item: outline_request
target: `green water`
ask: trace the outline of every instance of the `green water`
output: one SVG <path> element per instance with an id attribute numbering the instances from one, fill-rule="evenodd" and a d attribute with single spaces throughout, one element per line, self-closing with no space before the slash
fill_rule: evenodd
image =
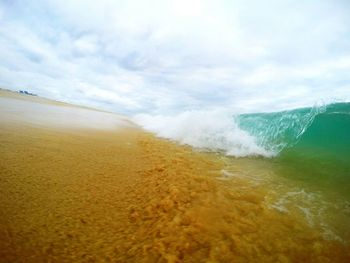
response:
<path id="1" fill-rule="evenodd" d="M 240 127 L 256 137 L 259 145 L 270 151 L 274 152 L 276 156 L 267 162 L 271 162 L 274 169 L 277 174 L 294 180 L 314 186 L 326 192 L 335 192 L 350 200 L 350 103 L 339 103 L 326 106 L 300 109 L 275 113 L 263 113 L 242 115 L 238 117 Z"/>

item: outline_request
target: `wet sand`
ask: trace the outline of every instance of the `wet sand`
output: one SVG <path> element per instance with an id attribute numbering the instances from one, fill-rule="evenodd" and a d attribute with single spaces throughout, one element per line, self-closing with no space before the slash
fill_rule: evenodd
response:
<path id="1" fill-rule="evenodd" d="M 102 129 L 44 125 L 7 117 L 7 121 L 0 122 L 0 262 L 350 262 L 349 246 L 338 242 L 324 239 L 317 229 L 311 228 L 304 219 L 295 214 L 285 214 L 269 208 L 265 198 L 269 189 L 240 178 L 231 181 L 221 180 L 224 163 L 214 154 L 199 153 L 190 148 L 157 138 L 135 127 L 120 125 L 114 129 Z M 51 103 L 46 101 L 34 103 Z"/>

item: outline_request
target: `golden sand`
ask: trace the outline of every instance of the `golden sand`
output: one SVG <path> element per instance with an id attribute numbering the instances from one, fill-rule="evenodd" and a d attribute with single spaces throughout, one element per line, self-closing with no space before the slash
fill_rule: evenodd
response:
<path id="1" fill-rule="evenodd" d="M 266 206 L 265 197 L 268 189 L 253 185 L 243 179 L 237 179 L 230 182 L 216 180 L 224 164 L 213 155 L 197 152 L 188 147 L 180 146 L 174 143 L 156 138 L 152 135 L 137 129 L 126 128 L 116 131 L 75 130 L 42 128 L 19 124 L 0 125 L 0 262 L 350 262 L 349 246 L 337 242 L 324 240 L 317 229 L 311 229 L 303 219 L 291 214 L 283 214 Z"/>

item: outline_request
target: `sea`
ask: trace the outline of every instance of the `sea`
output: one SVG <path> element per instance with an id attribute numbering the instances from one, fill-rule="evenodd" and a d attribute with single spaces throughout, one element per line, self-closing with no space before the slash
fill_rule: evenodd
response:
<path id="1" fill-rule="evenodd" d="M 133 119 L 136 123 L 160 137 L 170 139 L 182 144 L 189 145 L 200 151 L 205 151 L 214 153 L 225 162 L 225 166 L 222 170 L 222 180 L 229 180 L 236 177 L 245 178 L 259 185 L 264 185 L 268 190 L 266 196 L 270 208 L 286 214 L 291 213 L 299 213 L 310 226 L 320 229 L 325 239 L 334 240 L 349 244 L 350 238 L 350 103 L 333 103 L 331 104 L 276 112 L 260 113 L 238 114 L 228 109 L 195 111 L 188 111 L 169 116 L 161 115 L 138 115 Z"/>

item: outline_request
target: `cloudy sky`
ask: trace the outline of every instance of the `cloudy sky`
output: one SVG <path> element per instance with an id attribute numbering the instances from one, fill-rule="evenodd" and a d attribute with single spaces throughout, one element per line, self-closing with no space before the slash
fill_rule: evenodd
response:
<path id="1" fill-rule="evenodd" d="M 269 111 L 309 105 L 322 101 L 345 100 L 350 101 L 350 0 L 313 0 L 302 1 L 268 0 L 264 1 L 234 0 L 221 1 L 177 0 L 172 1 L 94 0 L 0 0 L 0 86 L 14 90 L 25 89 L 45 97 L 100 108 L 131 115 L 143 112 L 153 114 L 180 112 L 185 110 L 227 107 L 244 112 Z"/>

